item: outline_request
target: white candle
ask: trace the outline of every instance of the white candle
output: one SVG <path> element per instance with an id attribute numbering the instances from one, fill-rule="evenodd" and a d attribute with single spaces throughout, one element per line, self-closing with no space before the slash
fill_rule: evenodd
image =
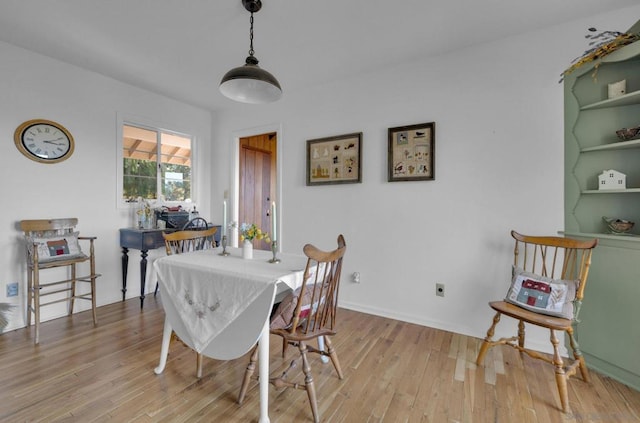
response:
<path id="1" fill-rule="evenodd" d="M 272 238 L 271 236 L 272 241 L 276 241 L 277 237 L 277 230 L 276 223 L 277 219 L 276 212 L 276 206 L 275 202 L 272 202 L 271 209 L 271 213 L 272 223 L 271 228 L 272 226 Z"/>
<path id="2" fill-rule="evenodd" d="M 223 221 L 222 232 L 222 236 L 225 236 L 227 232 L 227 205 L 226 201 L 227 200 L 223 201 Z"/>

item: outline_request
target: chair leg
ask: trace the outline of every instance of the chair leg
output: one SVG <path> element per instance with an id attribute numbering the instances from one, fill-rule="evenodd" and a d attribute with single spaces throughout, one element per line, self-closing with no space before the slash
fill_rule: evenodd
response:
<path id="1" fill-rule="evenodd" d="M 154 298 L 157 294 L 159 289 L 159 284 L 157 281 L 155 286 L 154 293 Z"/>
<path id="2" fill-rule="evenodd" d="M 33 281 L 33 310 L 34 316 L 35 334 L 35 338 L 34 340 L 35 344 L 39 344 L 39 337 L 40 315 L 40 298 L 39 275 L 37 272 L 34 272 Z"/>
<path id="3" fill-rule="evenodd" d="M 583 356 L 581 351 L 579 345 L 575 339 L 573 331 L 573 328 L 569 328 L 566 332 L 567 332 L 570 341 L 570 345 L 573 351 L 574 359 L 580 364 L 578 364 L 582 377 L 585 382 L 590 383 L 590 379 L 589 372 L 587 368 L 586 363 Z"/>
<path id="4" fill-rule="evenodd" d="M 327 349 L 327 351 L 335 368 L 337 373 L 338 373 L 339 379 L 343 379 L 344 378 L 343 374 L 338 358 L 336 350 L 334 349 L 331 341 L 329 336 L 325 336 L 324 339 Z"/>
<path id="5" fill-rule="evenodd" d="M 96 302 L 96 281 L 95 256 L 94 243 L 93 238 L 90 242 L 90 265 L 91 283 L 90 281 L 91 287 L 91 295 L 92 309 L 93 319 L 94 325 L 97 325 Z"/>
<path id="6" fill-rule="evenodd" d="M 70 293 L 71 293 L 69 301 L 69 309 L 68 314 L 71 315 L 73 314 L 73 311 L 76 293 L 76 266 L 75 264 L 71 264 L 71 288 Z"/>
<path id="7" fill-rule="evenodd" d="M 555 330 L 550 329 L 550 339 L 553 346 L 554 353 L 553 354 L 553 362 L 555 369 L 555 377 L 561 403 L 562 409 L 565 413 L 570 411 L 568 400 L 567 377 L 564 368 L 564 364 L 558 348 L 559 342 L 555 334 Z"/>
<path id="8" fill-rule="evenodd" d="M 311 373 L 311 368 L 307 356 L 307 348 L 305 342 L 300 341 L 299 344 L 299 349 L 302 359 L 302 369 L 304 373 L 305 377 L 305 386 L 308 396 L 311 407 L 314 420 L 315 423 L 319 423 L 320 420 L 318 408 L 314 382 Z"/>
<path id="9" fill-rule="evenodd" d="M 327 352 L 325 346 L 325 336 L 319 336 L 317 339 L 318 346 L 318 350 Z M 326 364 L 330 361 L 329 357 L 323 354 L 321 354 L 320 358 L 322 362 Z"/>
<path id="10" fill-rule="evenodd" d="M 524 321 L 520 320 L 519 319 L 518 328 L 518 345 L 522 348 L 524 348 L 525 342 L 525 325 Z M 521 353 L 522 355 L 522 351 L 521 349 Z"/>
<path id="11" fill-rule="evenodd" d="M 487 334 L 482 344 L 476 360 L 476 365 L 482 365 L 486 353 L 493 342 L 492 338 L 494 334 L 496 325 L 500 322 L 501 313 L 497 312 L 493 318 L 493 322 L 490 328 L 488 329 Z"/>
<path id="12" fill-rule="evenodd" d="M 238 397 L 238 404 L 242 404 L 248 388 L 251 377 L 254 373 L 257 360 L 258 356 L 258 345 L 256 345 L 253 350 L 251 354 L 249 363 L 245 371 L 245 373 L 241 387 Z"/>
<path id="13" fill-rule="evenodd" d="M 28 328 L 31 324 L 31 315 L 34 309 L 33 301 L 34 297 L 33 292 L 34 292 L 33 283 L 33 270 L 28 268 L 28 274 L 27 297 L 27 320 L 26 325 Z"/>
<path id="14" fill-rule="evenodd" d="M 92 276 L 91 281 L 91 293 L 92 313 L 93 321 L 94 325 L 97 325 L 96 301 L 96 278 Z"/>
<path id="15" fill-rule="evenodd" d="M 196 360 L 197 364 L 196 375 L 199 380 L 202 376 L 203 358 L 203 357 L 201 353 L 197 353 L 197 358 Z"/>
<path id="16" fill-rule="evenodd" d="M 581 375 L 583 379 L 586 383 L 590 383 L 591 382 L 588 369 L 586 365 L 586 361 L 582 355 L 578 356 L 574 353 L 574 357 L 576 361 L 577 360 L 579 364 L 579 368 L 581 372 Z"/>

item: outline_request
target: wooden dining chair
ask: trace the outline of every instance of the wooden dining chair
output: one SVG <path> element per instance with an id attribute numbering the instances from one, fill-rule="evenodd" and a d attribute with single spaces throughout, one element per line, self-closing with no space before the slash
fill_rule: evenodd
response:
<path id="1" fill-rule="evenodd" d="M 195 217 L 184 224 L 182 228 L 179 232 L 192 231 L 205 231 L 209 229 L 209 224 L 204 218 L 200 217 Z M 183 245 L 179 245 L 180 243 L 185 244 L 186 241 L 194 243 L 199 242 L 203 242 L 201 237 L 200 241 L 190 241 L 182 239 L 179 237 L 173 240 L 170 236 L 170 240 L 174 241 L 175 244 L 181 248 L 185 248 Z M 214 237 L 210 237 L 207 241 L 211 245 L 206 245 L 206 248 L 214 248 L 217 246 Z M 154 292 L 154 297 L 157 296 L 159 285 L 156 281 Z M 187 248 L 199 247 L 200 246 L 194 245 L 186 245 Z M 167 246 L 165 236 L 165 246 Z M 198 249 L 206 249 L 204 248 L 195 248 Z M 168 250 L 167 249 L 167 254 L 170 254 Z M 163 232 L 163 236 L 165 235 Z M 197 237 L 193 239 L 197 239 Z"/>
<path id="2" fill-rule="evenodd" d="M 574 335 L 574 326 L 579 322 L 578 316 L 584 295 L 593 250 L 597 244 L 597 239 L 579 240 L 553 236 L 526 236 L 512 230 L 511 234 L 515 241 L 511 285 L 504 300 L 490 302 L 489 305 L 496 313 L 478 354 L 476 364 L 481 365 L 489 348 L 498 345 L 508 345 L 533 358 L 542 360 L 553 365 L 562 409 L 565 413 L 569 411 L 567 379 L 579 370 L 584 381 L 589 383 L 589 376 L 585 361 Z M 525 323 L 532 324 L 549 330 L 553 353 L 552 357 L 525 347 Z M 518 332 L 516 336 L 493 340 L 495 328 L 503 314 L 518 320 Z M 561 331 L 567 334 L 573 355 L 573 359 L 566 367 L 560 353 L 556 331 Z"/>
<path id="3" fill-rule="evenodd" d="M 165 241 L 166 255 L 178 254 L 214 248 L 215 248 L 215 242 L 214 235 L 217 231 L 217 227 L 213 227 L 205 230 L 185 230 L 168 233 L 163 233 L 163 237 Z"/>
<path id="4" fill-rule="evenodd" d="M 197 251 L 215 248 L 216 245 L 214 235 L 217 231 L 217 227 L 213 227 L 205 230 L 186 230 L 169 233 L 163 233 L 163 237 L 165 241 L 166 255 L 181 254 Z M 197 353 L 197 367 L 196 374 L 197 378 L 202 378 L 202 362 L 203 358 L 202 354 Z"/>
<path id="5" fill-rule="evenodd" d="M 336 351 L 329 337 L 336 335 L 337 311 L 339 286 L 343 257 L 346 251 L 346 245 L 343 235 L 338 235 L 338 249 L 327 252 L 323 251 L 310 244 L 304 246 L 303 251 L 307 258 L 302 286 L 294 291 L 282 301 L 270 322 L 270 333 L 282 337 L 287 344 L 298 347 L 300 355 L 280 376 L 270 378 L 270 383 L 279 388 L 291 387 L 306 390 L 311 407 L 314 421 L 319 423 L 320 417 L 317 403 L 315 386 L 307 353 L 316 353 L 330 358 L 340 379 L 344 379 Z M 238 403 L 242 404 L 257 362 L 258 346 L 256 345 L 251 353 L 249 365 L 247 366 L 238 398 Z M 304 381 L 294 381 L 287 378 L 289 371 L 297 366 L 297 360 L 302 360 L 302 370 L 304 374 Z M 309 345 L 309 341 L 316 340 L 324 336 L 324 348 L 317 348 Z"/>
<path id="6" fill-rule="evenodd" d="M 24 232 L 26 243 L 27 281 L 27 326 L 31 326 L 31 316 L 34 315 L 35 334 L 34 343 L 39 344 L 40 316 L 41 307 L 65 301 L 69 302 L 68 315 L 73 314 L 75 299 L 87 300 L 91 302 L 93 324 L 97 325 L 96 304 L 96 279 L 101 275 L 96 273 L 94 242 L 97 237 L 80 236 L 75 229 L 78 223 L 78 218 L 21 220 L 20 229 Z M 61 280 L 59 276 L 52 276 L 53 271 L 46 274 L 52 279 L 44 278 L 45 271 L 56 268 L 67 268 L 68 272 Z M 84 282 L 89 285 L 89 289 L 79 293 L 76 289 L 77 282 Z M 86 275 L 81 276 L 77 274 L 78 266 L 84 264 L 88 269 Z M 81 243 L 88 248 L 88 256 L 81 248 Z M 46 296 L 47 302 L 42 301 Z"/>
<path id="7" fill-rule="evenodd" d="M 277 302 L 274 306 L 271 318 L 273 318 L 278 315 L 277 313 L 280 303 L 287 297 L 285 296 L 279 300 L 276 298 Z M 282 358 L 285 358 L 288 349 L 289 343 L 287 339 L 283 338 Z M 339 235 L 338 240 L 338 247 L 345 247 L 346 245 L 343 235 Z M 318 348 L 324 351 L 324 337 L 318 337 Z M 323 363 L 327 363 L 330 359 L 326 356 L 322 356 L 321 359 Z M 280 313 L 280 319 L 282 314 Z"/>

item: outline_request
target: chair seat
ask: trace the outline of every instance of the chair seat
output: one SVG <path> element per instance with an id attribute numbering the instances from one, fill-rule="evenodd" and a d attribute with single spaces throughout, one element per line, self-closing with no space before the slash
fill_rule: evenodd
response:
<path id="1" fill-rule="evenodd" d="M 489 306 L 496 311 L 516 319 L 525 321 L 532 324 L 556 330 L 565 330 L 571 327 L 571 320 L 542 314 L 531 311 L 505 301 L 495 301 L 489 302 Z"/>
<path id="2" fill-rule="evenodd" d="M 294 342 L 301 341 L 306 341 L 310 340 L 315 339 L 321 336 L 332 336 L 336 335 L 336 331 L 325 328 L 321 330 L 305 332 L 300 329 L 293 332 L 289 329 L 273 329 L 269 332 L 272 334 L 281 336 L 286 339 Z"/>
<path id="3" fill-rule="evenodd" d="M 37 266 L 42 269 L 67 266 L 76 263 L 81 263 L 89 260 L 91 258 L 88 256 L 83 254 L 75 257 L 57 260 L 39 261 Z"/>

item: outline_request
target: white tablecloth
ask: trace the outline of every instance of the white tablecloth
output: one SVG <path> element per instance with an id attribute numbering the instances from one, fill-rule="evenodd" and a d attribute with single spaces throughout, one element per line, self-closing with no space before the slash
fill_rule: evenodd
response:
<path id="1" fill-rule="evenodd" d="M 278 254 L 281 263 L 268 263 L 273 253 L 254 249 L 254 259 L 242 259 L 242 249 L 228 248 L 232 255 L 221 257 L 219 249 L 207 250 L 164 257 L 156 260 L 153 264 L 158 277 L 163 302 L 171 302 L 170 306 L 176 311 L 191 339 L 189 343 L 200 354 L 222 331 L 236 320 L 266 290 L 273 290 L 275 284 L 282 283 L 293 289 L 301 285 L 306 256 L 292 254 Z M 259 333 L 251 334 L 257 339 Z"/>

